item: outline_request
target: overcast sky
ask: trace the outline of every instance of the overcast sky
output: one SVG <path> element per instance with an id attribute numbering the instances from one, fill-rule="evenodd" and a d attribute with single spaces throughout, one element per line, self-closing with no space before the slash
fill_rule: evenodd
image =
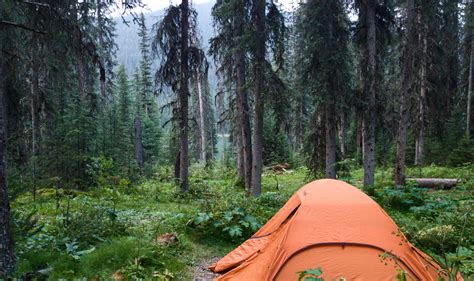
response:
<path id="1" fill-rule="evenodd" d="M 174 3 L 179 3 L 182 1 L 178 0 L 142 0 L 142 2 L 148 6 L 149 11 L 154 11 L 162 9 L 166 7 L 171 3 L 176 4 Z M 278 0 L 274 2 L 281 3 L 284 7 L 284 8 L 288 10 L 292 8 L 292 3 L 295 3 L 295 6 L 298 1 L 296 0 Z M 211 2 L 215 2 L 215 0 L 190 0 L 191 3 L 195 4 Z"/>

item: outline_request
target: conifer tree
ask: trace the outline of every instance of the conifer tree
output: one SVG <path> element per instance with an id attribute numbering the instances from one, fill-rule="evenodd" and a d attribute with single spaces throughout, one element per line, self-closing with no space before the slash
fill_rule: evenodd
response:
<path id="1" fill-rule="evenodd" d="M 155 56 L 161 56 L 160 66 L 155 75 L 155 79 L 161 87 L 167 86 L 177 95 L 178 113 L 172 117 L 177 117 L 178 121 L 180 140 L 180 146 L 176 161 L 175 170 L 175 175 L 179 177 L 181 191 L 186 193 L 189 189 L 188 176 L 189 157 L 188 152 L 189 148 L 188 135 L 189 104 L 188 97 L 189 96 L 190 70 L 197 69 L 201 69 L 201 65 L 204 61 L 202 58 L 204 55 L 203 51 L 198 48 L 191 47 L 191 41 L 196 31 L 197 26 L 196 21 L 196 11 L 189 6 L 189 1 L 183 0 L 179 6 L 175 6 L 171 5 L 166 11 L 163 19 L 154 25 L 154 34 L 152 44 L 152 50 Z"/>
<path id="2" fill-rule="evenodd" d="M 301 75 L 310 83 L 305 85 L 310 89 L 315 106 L 314 119 L 317 121 L 312 129 L 312 137 L 320 139 L 310 141 L 312 159 L 316 160 L 315 155 L 325 156 L 325 173 L 327 178 L 336 178 L 336 117 L 344 108 L 345 101 L 350 99 L 350 73 L 349 69 L 350 63 L 348 47 L 349 40 L 348 25 L 342 1 L 334 1 L 312 0 L 301 6 L 301 14 L 298 24 L 299 39 L 305 42 L 311 42 L 299 51 L 303 52 L 299 56 L 305 57 L 305 64 L 299 66 Z M 310 166 L 315 172 L 323 165 L 310 161 Z M 314 141 L 323 145 L 315 146 Z M 323 128 L 324 132 L 316 131 Z M 313 19 L 318 19 L 316 25 Z M 325 147 L 325 152 L 318 151 L 323 149 Z"/>

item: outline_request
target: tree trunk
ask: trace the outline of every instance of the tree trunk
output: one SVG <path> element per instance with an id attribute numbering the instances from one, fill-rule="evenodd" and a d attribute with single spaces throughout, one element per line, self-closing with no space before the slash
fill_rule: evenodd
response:
<path id="1" fill-rule="evenodd" d="M 196 88 L 198 104 L 198 143 L 199 159 L 202 163 L 206 163 L 206 133 L 205 129 L 204 110 L 202 90 L 201 79 L 199 69 L 196 69 Z"/>
<path id="2" fill-rule="evenodd" d="M 143 173 L 144 165 L 143 150 L 142 135 L 141 120 L 140 116 L 137 115 L 135 118 L 134 125 L 134 140 L 135 156 L 135 160 L 136 160 L 141 173 Z"/>
<path id="3" fill-rule="evenodd" d="M 248 98 L 248 94 L 245 88 L 246 87 L 245 64 L 245 55 L 241 48 L 237 48 L 235 56 L 236 56 L 236 72 L 237 76 L 236 95 L 236 102 L 238 122 L 239 122 L 238 126 L 240 129 L 240 140 L 242 159 L 244 171 L 244 183 L 247 190 L 250 191 L 252 178 L 252 140 L 250 124 Z M 238 7 L 237 15 L 235 21 L 237 44 L 241 44 L 237 41 L 243 36 L 243 23 L 242 21 L 245 15 L 243 3 Z"/>
<path id="4" fill-rule="evenodd" d="M 300 98 L 300 101 L 298 101 L 297 110 L 297 114 L 296 112 L 297 117 L 295 121 L 296 121 L 296 124 L 295 129 L 296 127 L 295 136 L 295 149 L 296 151 L 300 151 L 303 147 L 304 139 L 304 123 L 303 119 L 305 116 L 304 112 L 305 113 L 304 109 L 305 107 L 303 98 Z"/>
<path id="5" fill-rule="evenodd" d="M 325 115 L 325 136 L 326 140 L 325 141 L 326 145 L 325 166 L 326 178 L 336 179 L 336 128 L 335 124 L 336 124 L 334 116 L 335 111 L 334 107 L 334 103 L 330 102 L 325 105 L 326 114 Z"/>
<path id="6" fill-rule="evenodd" d="M 474 33 L 471 29 L 470 36 L 471 34 L 470 41 L 471 39 L 470 50 L 469 70 L 468 83 L 467 103 L 466 120 L 466 136 L 470 138 L 470 134 L 471 108 L 471 104 L 473 85 L 474 57 Z M 469 4 L 474 6 L 474 3 Z M 472 14 L 472 7 L 470 10 Z"/>
<path id="7" fill-rule="evenodd" d="M 376 34 L 375 11 L 375 1 L 367 0 L 366 5 L 367 31 L 366 51 L 367 73 L 364 84 L 367 106 L 365 112 L 363 113 L 362 128 L 363 158 L 364 172 L 364 186 L 369 186 L 374 184 L 375 160 L 375 129 L 376 93 L 376 78 L 377 80 L 376 71 Z"/>
<path id="8" fill-rule="evenodd" d="M 99 87 L 102 98 L 104 98 L 107 102 L 106 95 L 106 87 L 105 70 L 105 66 L 103 58 L 105 49 L 104 38 L 102 30 L 103 20 L 102 10 L 104 3 L 102 3 L 102 0 L 97 0 L 97 23 L 99 32 L 98 36 L 99 42 L 99 59 L 101 67 L 99 69 Z"/>
<path id="9" fill-rule="evenodd" d="M 246 177 L 245 160 L 244 156 L 245 152 L 242 141 L 242 132 L 240 124 L 236 124 L 234 130 L 234 135 L 233 140 L 236 154 L 237 166 L 237 181 L 243 184 L 245 188 L 246 186 Z"/>
<path id="10" fill-rule="evenodd" d="M 394 178 L 395 184 L 399 186 L 405 184 L 405 164 L 406 146 L 410 113 L 409 106 L 410 94 L 412 90 L 412 77 L 411 77 L 413 69 L 414 35 L 414 0 L 408 0 L 407 3 L 406 34 L 405 44 L 403 52 L 402 70 L 401 68 L 402 76 L 399 106 L 399 121 L 397 139 L 396 158 L 396 162 L 394 174 Z"/>
<path id="11" fill-rule="evenodd" d="M 357 119 L 356 138 L 356 154 L 357 164 L 361 164 L 360 160 L 362 159 L 361 155 L 363 155 L 362 142 L 362 115 L 363 114 L 359 113 L 357 115 Z"/>
<path id="12" fill-rule="evenodd" d="M 13 271 L 15 263 L 15 258 L 13 246 L 13 240 L 10 227 L 10 209 L 9 198 L 7 190 L 6 165 L 6 146 L 7 136 L 6 103 L 5 98 L 6 96 L 4 84 L 4 64 L 2 56 L 0 56 L 0 279 L 6 279 Z M 2 39 L 0 37 L 0 50 L 3 48 Z M 3 33 L 2 27 L 0 29 Z"/>
<path id="13" fill-rule="evenodd" d="M 263 139 L 263 126 L 264 104 L 264 81 L 265 45 L 265 0 L 254 0 L 254 8 L 253 23 L 257 32 L 256 34 L 254 55 L 255 81 L 254 79 L 255 87 L 255 99 L 254 104 L 255 110 L 253 148 L 251 195 L 257 196 L 261 194 L 262 159 Z"/>
<path id="14" fill-rule="evenodd" d="M 425 29 L 421 29 L 420 35 L 421 39 L 422 51 L 420 66 L 420 94 L 418 98 L 418 132 L 415 145 L 415 165 L 422 166 L 424 161 L 424 146 L 425 138 L 426 116 L 426 96 L 428 84 L 427 77 L 427 37 Z"/>
<path id="15" fill-rule="evenodd" d="M 40 131 L 40 113 L 41 109 L 39 93 L 39 73 L 38 56 L 35 49 L 39 47 L 34 39 L 33 48 L 31 51 L 32 58 L 30 72 L 31 70 L 30 83 L 30 92 L 31 96 L 30 103 L 31 116 L 32 136 L 32 141 L 31 145 L 32 153 L 32 181 L 33 186 L 32 190 L 33 200 L 36 201 L 37 173 L 37 159 L 39 155 Z"/>
<path id="16" fill-rule="evenodd" d="M 221 161 L 223 165 L 225 162 L 225 152 L 226 148 L 225 139 L 225 121 L 224 123 L 225 117 L 225 91 L 222 82 L 218 82 L 217 89 L 216 104 L 217 102 L 217 111 L 219 130 L 221 137 L 221 142 L 222 140 L 221 147 Z"/>
<path id="17" fill-rule="evenodd" d="M 188 167 L 189 163 L 188 156 L 188 98 L 189 94 L 188 83 L 189 74 L 188 63 L 188 52 L 189 18 L 189 5 L 188 0 L 182 0 L 180 7 L 181 9 L 181 55 L 180 59 L 181 69 L 180 85 L 179 90 L 179 98 L 180 112 L 179 117 L 180 139 L 180 163 L 179 170 L 181 191 L 186 193 L 189 189 L 188 178 Z"/>
<path id="18" fill-rule="evenodd" d="M 341 159 L 345 159 L 346 155 L 346 148 L 347 146 L 346 141 L 347 143 L 346 136 L 346 114 L 345 112 L 341 112 L 340 115 L 338 135 L 339 139 L 339 147 L 341 155 Z"/>
<path id="19" fill-rule="evenodd" d="M 78 81 L 78 92 L 80 101 L 84 103 L 86 98 L 86 67 L 84 57 L 84 52 L 82 44 L 82 35 L 79 24 L 78 13 L 76 3 L 73 3 L 72 15 L 74 24 L 73 29 L 73 38 L 75 62 L 76 69 Z"/>

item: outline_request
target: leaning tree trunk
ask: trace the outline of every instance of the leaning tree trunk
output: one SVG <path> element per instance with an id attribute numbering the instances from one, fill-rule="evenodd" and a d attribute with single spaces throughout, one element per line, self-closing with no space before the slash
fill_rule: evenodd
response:
<path id="1" fill-rule="evenodd" d="M 254 59 L 255 75 L 254 79 L 255 87 L 255 99 L 254 103 L 255 109 L 253 151 L 251 193 L 254 197 L 260 195 L 261 191 L 262 161 L 263 137 L 263 125 L 264 103 L 264 77 L 265 49 L 265 0 L 254 0 L 254 12 L 253 19 L 256 31 L 257 31 L 254 54 Z"/>
<path id="2" fill-rule="evenodd" d="M 7 128 L 6 113 L 6 108 L 4 80 L 4 66 L 2 56 L 0 56 L 0 279 L 6 279 L 9 274 L 13 272 L 15 260 L 12 235 L 10 227 L 10 209 L 9 198 L 7 190 L 6 165 L 6 143 L 7 139 L 6 132 Z M 2 48 L 2 39 L 0 36 L 0 51 Z"/>
<path id="3" fill-rule="evenodd" d="M 237 81 L 236 90 L 236 99 L 237 115 L 240 131 L 240 139 L 242 162 L 244 171 L 244 183 L 247 190 L 250 191 L 251 187 L 252 173 L 252 142 L 250 122 L 248 98 L 248 94 L 246 89 L 245 58 L 245 54 L 241 48 L 237 48 L 235 56 Z M 241 3 L 238 8 L 236 18 L 235 16 L 236 38 L 240 39 L 244 32 L 243 29 L 243 20 L 245 13 L 243 3 Z"/>
<path id="4" fill-rule="evenodd" d="M 414 0 L 408 0 L 407 3 L 406 36 L 403 53 L 402 70 L 401 68 L 402 76 L 399 106 L 399 121 L 397 138 L 396 157 L 396 163 L 394 173 L 394 178 L 395 184 L 400 186 L 405 184 L 405 166 L 406 146 L 408 130 L 410 110 L 409 111 L 410 94 L 412 90 L 412 80 L 413 62 L 414 58 L 413 53 L 415 48 L 414 43 L 415 39 L 414 28 Z"/>
<path id="5" fill-rule="evenodd" d="M 426 96 L 428 84 L 427 81 L 427 39 L 425 31 L 421 28 L 421 34 L 420 34 L 422 46 L 422 52 L 420 66 L 420 94 L 418 98 L 418 132 L 415 145 L 415 165 L 422 166 L 424 161 L 424 145 L 425 141 L 426 113 Z"/>
<path id="6" fill-rule="evenodd" d="M 362 128 L 363 157 L 364 175 L 364 186 L 369 186 L 374 184 L 375 160 L 375 124 L 376 118 L 375 114 L 376 108 L 376 81 L 377 77 L 376 72 L 376 34 L 375 11 L 375 1 L 366 1 L 367 34 L 366 43 L 366 53 L 367 71 L 364 84 L 367 106 L 365 112 L 363 113 Z"/>
<path id="7" fill-rule="evenodd" d="M 136 161 L 141 173 L 143 174 L 144 164 L 143 150 L 142 133 L 141 120 L 140 116 L 136 115 L 134 122 L 134 139 L 135 159 Z"/>
<path id="8" fill-rule="evenodd" d="M 182 0 L 180 7 L 181 9 L 181 58 L 180 56 L 181 72 L 179 94 L 179 102 L 180 110 L 179 117 L 180 139 L 180 155 L 179 153 L 180 161 L 179 170 L 181 191 L 186 193 L 189 189 L 188 178 L 188 168 L 189 164 L 188 153 L 188 97 L 189 93 L 188 84 L 189 73 L 188 64 L 188 52 L 189 20 L 189 5 L 188 0 Z"/>
<path id="9" fill-rule="evenodd" d="M 336 179 L 336 124 L 334 116 L 335 112 L 334 106 L 335 106 L 333 102 L 328 102 L 325 107 L 326 112 L 325 115 L 325 131 L 326 145 L 325 170 L 327 178 Z"/>

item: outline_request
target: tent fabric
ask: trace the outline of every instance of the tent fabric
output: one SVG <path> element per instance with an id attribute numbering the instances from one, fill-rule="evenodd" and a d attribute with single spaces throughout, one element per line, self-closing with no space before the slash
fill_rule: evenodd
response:
<path id="1" fill-rule="evenodd" d="M 440 266 L 427 255 L 410 244 L 389 215 L 373 200 L 357 188 L 340 180 L 323 179 L 314 181 L 302 187 L 287 202 L 264 226 L 245 242 L 210 267 L 213 272 L 225 273 L 215 280 L 298 280 L 297 272 L 320 267 L 326 281 L 343 277 L 347 280 L 395 280 L 399 270 L 406 271 L 407 280 L 437 280 L 442 273 Z"/>

